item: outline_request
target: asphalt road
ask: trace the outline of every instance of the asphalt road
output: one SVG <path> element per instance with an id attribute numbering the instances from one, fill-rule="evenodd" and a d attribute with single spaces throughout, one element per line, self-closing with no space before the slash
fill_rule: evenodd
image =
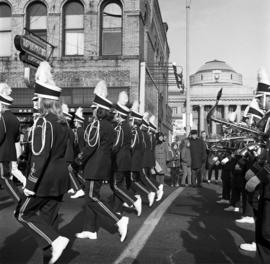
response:
<path id="1" fill-rule="evenodd" d="M 73 200 L 66 196 L 60 212 L 59 230 L 61 234 L 70 238 L 71 242 L 57 263 L 84 264 L 88 263 L 95 264 L 117 263 L 122 264 L 146 264 L 151 263 L 174 264 L 213 263 L 217 264 L 234 263 L 254 263 L 254 253 L 248 253 L 239 249 L 239 245 L 244 242 L 253 240 L 254 234 L 254 226 L 249 224 L 237 224 L 234 220 L 240 217 L 240 213 L 223 211 L 224 206 L 216 204 L 217 197 L 221 190 L 221 185 L 204 184 L 202 188 L 172 188 L 165 185 L 165 194 L 162 201 L 154 204 L 152 208 L 147 207 L 146 198 L 142 215 L 138 218 L 133 210 L 125 213 L 130 219 L 128 235 L 124 243 L 120 242 L 119 235 L 109 230 L 100 229 L 98 233 L 98 239 L 93 241 L 76 239 L 74 233 L 81 231 L 83 216 L 82 210 L 84 199 Z M 0 191 L 0 264 L 18 263 L 41 264 L 42 257 L 36 243 L 13 217 L 13 211 L 16 205 L 11 201 L 7 200 L 8 196 L 4 191 Z M 102 192 L 107 200 L 111 200 L 111 193 L 107 185 Z"/>

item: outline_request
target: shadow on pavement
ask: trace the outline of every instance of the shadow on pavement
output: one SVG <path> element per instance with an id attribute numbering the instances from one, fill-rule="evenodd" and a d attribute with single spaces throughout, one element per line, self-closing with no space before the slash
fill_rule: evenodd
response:
<path id="1" fill-rule="evenodd" d="M 177 209 L 180 215 L 185 215 L 185 205 L 190 205 L 193 211 L 187 210 L 191 217 L 188 222 L 189 228 L 186 230 L 182 230 L 179 235 L 183 241 L 183 248 L 193 256 L 195 263 L 213 263 L 217 264 L 226 263 L 254 263 L 254 253 L 245 253 L 239 249 L 239 244 L 245 241 L 252 241 L 254 234 L 252 231 L 241 228 L 235 224 L 235 219 L 239 218 L 240 215 L 233 212 L 225 212 L 222 206 L 216 204 L 217 196 L 216 190 L 207 187 L 205 188 L 187 189 L 187 191 L 191 193 L 182 197 L 183 199 L 175 206 L 182 207 L 182 210 Z M 177 264 L 180 258 L 175 255 L 176 262 Z"/>

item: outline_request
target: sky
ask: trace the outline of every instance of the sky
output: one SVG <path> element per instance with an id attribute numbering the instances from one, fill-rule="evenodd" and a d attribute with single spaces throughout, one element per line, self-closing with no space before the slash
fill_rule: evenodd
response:
<path id="1" fill-rule="evenodd" d="M 189 68 L 190 74 L 195 73 L 204 63 L 215 59 L 224 61 L 229 65 L 237 72 L 243 74 L 243 85 L 250 86 L 256 88 L 257 84 L 257 72 L 260 67 L 264 67 L 270 78 L 270 0 L 191 0 L 190 11 L 190 24 L 189 28 L 190 36 L 189 55 L 190 53 Z M 169 61 L 181 65 L 186 69 L 186 0 L 159 0 L 162 18 L 164 22 L 167 22 L 169 27 L 167 35 L 170 51 L 170 57 Z"/>

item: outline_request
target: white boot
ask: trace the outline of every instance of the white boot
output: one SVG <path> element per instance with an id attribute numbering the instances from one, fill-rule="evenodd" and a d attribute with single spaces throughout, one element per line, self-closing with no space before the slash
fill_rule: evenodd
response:
<path id="1" fill-rule="evenodd" d="M 140 196 L 141 195 L 136 195 L 134 196 L 138 199 L 133 203 L 135 204 L 133 204 L 137 212 L 137 216 L 140 216 L 142 211 L 142 200 Z"/>
<path id="2" fill-rule="evenodd" d="M 128 225 L 129 221 L 129 218 L 124 216 L 117 222 L 117 224 L 119 233 L 121 237 L 120 240 L 122 242 L 124 241 L 127 234 Z"/>
<path id="3" fill-rule="evenodd" d="M 162 199 L 164 193 L 163 190 L 163 184 L 161 184 L 160 183 L 159 188 L 157 192 L 157 196 L 156 201 L 158 201 Z"/>
<path id="4" fill-rule="evenodd" d="M 74 194 L 75 192 L 73 188 L 72 188 L 68 190 L 69 195 L 70 194 Z"/>
<path id="5" fill-rule="evenodd" d="M 69 239 L 65 237 L 61 236 L 58 236 L 52 243 L 51 245 L 52 249 L 52 256 L 49 262 L 49 264 L 53 264 L 54 263 L 59 259 L 62 254 L 62 253 L 67 246 L 69 242 Z"/>
<path id="6" fill-rule="evenodd" d="M 151 207 L 152 206 L 154 202 L 155 194 L 154 192 L 150 192 L 148 195 L 149 207 Z"/>
<path id="7" fill-rule="evenodd" d="M 76 233 L 76 235 L 74 235 L 78 238 L 84 239 L 85 238 L 93 240 L 97 239 L 97 232 L 83 231 L 80 233 Z"/>
<path id="8" fill-rule="evenodd" d="M 70 196 L 70 198 L 74 199 L 82 197 L 85 195 L 85 192 L 81 189 L 77 191 L 74 195 Z"/>
<path id="9" fill-rule="evenodd" d="M 240 247 L 241 249 L 246 251 L 255 252 L 256 250 L 256 243 L 254 242 L 250 243 L 251 244 L 247 243 L 244 243 L 240 245 Z"/>

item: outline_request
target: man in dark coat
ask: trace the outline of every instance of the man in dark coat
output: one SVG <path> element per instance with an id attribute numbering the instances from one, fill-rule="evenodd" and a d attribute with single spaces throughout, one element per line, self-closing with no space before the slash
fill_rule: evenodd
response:
<path id="1" fill-rule="evenodd" d="M 194 188 L 197 184 L 197 187 L 201 187 L 201 180 L 202 182 L 201 175 L 201 168 L 203 163 L 204 165 L 206 158 L 206 150 L 204 142 L 199 138 L 198 139 L 198 135 L 197 130 L 191 130 L 190 146 L 191 158 L 192 179 L 192 185 Z"/>

